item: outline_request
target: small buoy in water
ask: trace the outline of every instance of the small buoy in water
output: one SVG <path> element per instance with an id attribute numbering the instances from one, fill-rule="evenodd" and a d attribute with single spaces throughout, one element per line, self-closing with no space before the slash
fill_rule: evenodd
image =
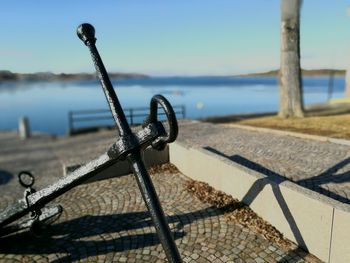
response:
<path id="1" fill-rule="evenodd" d="M 204 103 L 202 102 L 197 102 L 196 107 L 196 108 L 200 110 L 204 108 Z"/>

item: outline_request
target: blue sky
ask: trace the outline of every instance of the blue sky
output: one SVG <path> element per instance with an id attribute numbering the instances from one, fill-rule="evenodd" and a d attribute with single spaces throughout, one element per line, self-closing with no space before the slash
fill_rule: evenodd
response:
<path id="1" fill-rule="evenodd" d="M 279 68 L 279 54 L 280 0 L 178 0 L 174 1 L 148 0 L 136 0 L 132 1 L 122 0 L 71 0 L 38 0 L 34 1 L 2 0 L 0 12 L 0 68 L 18 72 L 52 71 L 57 73 L 64 72 L 93 72 L 93 66 L 87 49 L 76 36 L 75 30 L 80 23 L 89 22 L 96 27 L 97 45 L 108 71 L 136 72 L 154 75 L 228 75 L 269 70 Z M 301 33 L 302 67 L 307 68 L 347 68 L 350 60 L 350 18 L 346 11 L 350 4 L 350 0 L 304 0 L 301 22 Z"/>

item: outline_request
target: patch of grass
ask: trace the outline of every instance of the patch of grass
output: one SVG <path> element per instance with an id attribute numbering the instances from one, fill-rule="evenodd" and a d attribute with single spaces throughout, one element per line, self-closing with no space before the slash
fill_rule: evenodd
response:
<path id="1" fill-rule="evenodd" d="M 335 138 L 350 139 L 350 114 L 344 114 L 340 115 L 322 116 L 317 116 L 301 118 L 293 118 L 283 119 L 277 116 L 271 116 L 248 119 L 242 120 L 234 123 L 251 126 L 268 128 L 288 131 L 297 132 L 315 135 L 325 136 Z"/>

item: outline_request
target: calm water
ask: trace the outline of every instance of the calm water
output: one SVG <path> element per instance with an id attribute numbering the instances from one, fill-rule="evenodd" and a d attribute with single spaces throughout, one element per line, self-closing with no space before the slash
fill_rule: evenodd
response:
<path id="1" fill-rule="evenodd" d="M 113 83 L 123 108 L 138 107 L 147 107 L 152 96 L 156 94 L 164 94 L 174 106 L 182 104 L 186 106 L 186 114 L 188 118 L 199 118 L 222 115 L 244 113 L 266 112 L 277 111 L 278 107 L 278 91 L 277 78 L 235 78 L 215 77 L 165 78 L 140 79 L 117 81 Z M 68 123 L 67 114 L 69 110 L 94 109 L 107 108 L 107 104 L 102 91 L 97 81 L 74 81 L 76 82 L 4 83 L 0 84 L 0 129 L 16 129 L 19 116 L 28 116 L 32 130 L 41 131 L 57 134 L 66 134 Z M 326 102 L 328 97 L 328 77 L 304 78 L 304 99 L 306 104 Z M 344 78 L 338 76 L 334 81 L 334 90 L 331 98 L 342 98 L 344 91 Z"/>

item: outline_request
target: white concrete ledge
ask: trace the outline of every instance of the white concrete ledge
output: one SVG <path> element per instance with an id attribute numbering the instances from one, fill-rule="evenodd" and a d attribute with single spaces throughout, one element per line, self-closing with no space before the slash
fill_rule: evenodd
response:
<path id="1" fill-rule="evenodd" d="M 169 145 L 169 154 L 170 162 L 177 166 L 182 173 L 195 180 L 206 182 L 215 188 L 231 195 L 249 205 L 258 214 L 278 229 L 287 237 L 325 262 L 350 262 L 350 206 L 339 202 L 300 186 L 292 182 L 284 180 L 279 177 L 267 176 L 251 169 L 246 166 L 215 153 L 176 142 Z"/>

